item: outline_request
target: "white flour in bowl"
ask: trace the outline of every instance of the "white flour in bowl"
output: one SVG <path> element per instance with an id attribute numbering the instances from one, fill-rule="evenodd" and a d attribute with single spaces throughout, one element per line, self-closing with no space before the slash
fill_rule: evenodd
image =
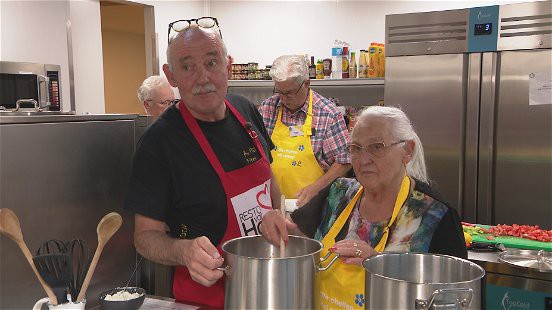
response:
<path id="1" fill-rule="evenodd" d="M 141 294 L 137 293 L 131 293 L 125 290 L 123 290 L 117 292 L 113 294 L 109 294 L 105 296 L 104 300 L 109 301 L 125 301 L 137 298 L 141 296 Z"/>

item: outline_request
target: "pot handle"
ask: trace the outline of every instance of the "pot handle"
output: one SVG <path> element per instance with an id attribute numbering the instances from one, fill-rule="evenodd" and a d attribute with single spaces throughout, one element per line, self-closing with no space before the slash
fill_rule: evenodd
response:
<path id="1" fill-rule="evenodd" d="M 415 309 L 420 310 L 431 309 L 432 307 L 436 309 L 456 309 L 467 308 L 471 303 L 474 294 L 473 289 L 469 288 L 451 288 L 449 289 L 438 289 L 433 292 L 429 300 L 416 299 L 415 304 Z M 451 300 L 444 298 L 438 301 L 434 300 L 440 295 L 456 295 L 455 300 L 451 302 Z"/>
<path id="2" fill-rule="evenodd" d="M 225 275 L 228 275 L 229 265 L 227 265 L 223 267 L 217 267 L 216 269 L 224 272 Z"/>
<path id="3" fill-rule="evenodd" d="M 320 259 L 320 263 L 318 266 L 318 271 L 324 271 L 331 267 L 332 265 L 340 255 L 336 253 L 335 254 L 335 255 L 331 260 L 325 267 L 321 267 L 321 264 L 326 261 L 333 252 L 328 252 L 324 257 Z"/>

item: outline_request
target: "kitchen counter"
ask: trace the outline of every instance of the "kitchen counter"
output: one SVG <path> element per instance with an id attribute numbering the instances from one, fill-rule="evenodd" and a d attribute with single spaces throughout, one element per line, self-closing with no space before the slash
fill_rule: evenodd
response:
<path id="1" fill-rule="evenodd" d="M 2 115 L 0 112 L 0 125 L 9 124 L 20 124 L 43 123 L 73 122 L 98 121 L 105 121 L 128 120 L 134 120 L 139 116 L 136 114 L 64 114 L 60 115 L 58 114 L 28 115 L 20 116 L 6 115 Z"/>
<path id="2" fill-rule="evenodd" d="M 486 309 L 548 309 L 552 303 L 552 273 L 548 272 L 541 272 L 537 270 L 503 263 L 498 260 L 498 252 L 478 252 L 468 251 L 468 259 L 484 268 L 486 272 L 482 296 L 484 303 Z"/>
<path id="3" fill-rule="evenodd" d="M 2 113 L 0 120 L 0 207 L 11 209 L 18 216 L 24 238 L 32 253 L 46 240 L 55 239 L 66 241 L 77 238 L 85 240 L 92 253 L 97 245 L 97 224 L 105 214 L 115 211 L 123 215 L 123 225 L 105 247 L 89 287 L 88 296 L 98 296 L 100 292 L 127 283 L 137 262 L 133 241 L 133 215 L 122 208 L 130 176 L 135 147 L 135 115 L 70 115 L 8 116 Z M 44 297 L 44 291 L 15 243 L 1 234 L 0 267 L 1 282 L 0 297 L 0 309 L 30 309 L 36 300 Z M 87 306 L 93 307 L 99 303 L 97 298 L 91 298 Z"/>
<path id="4" fill-rule="evenodd" d="M 547 281 L 552 281 L 552 273 L 540 272 L 534 269 L 515 266 L 505 263 L 498 261 L 498 252 L 480 252 L 468 251 L 468 259 L 479 265 L 485 269 L 489 273 L 501 274 L 505 275 L 536 279 Z"/>
<path id="5" fill-rule="evenodd" d="M 213 310 L 219 308 L 207 307 L 209 306 L 196 305 L 180 303 L 176 302 L 175 299 L 165 297 L 150 295 L 146 295 L 144 302 L 139 309 L 142 310 L 195 310 L 208 309 Z M 102 310 L 101 306 L 97 306 L 89 309 L 93 310 Z"/>

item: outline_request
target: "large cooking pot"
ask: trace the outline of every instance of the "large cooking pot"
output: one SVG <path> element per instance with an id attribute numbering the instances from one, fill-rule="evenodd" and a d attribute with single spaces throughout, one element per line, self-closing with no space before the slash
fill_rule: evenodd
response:
<path id="1" fill-rule="evenodd" d="M 450 256 L 422 253 L 382 253 L 365 260 L 362 265 L 366 270 L 366 309 L 481 309 L 481 280 L 485 274 L 484 269 L 470 261 Z"/>
<path id="2" fill-rule="evenodd" d="M 225 292 L 225 309 L 312 309 L 317 308 L 319 295 L 316 285 L 316 277 L 319 271 L 326 270 L 335 260 L 336 256 L 323 268 L 319 267 L 320 263 L 320 252 L 323 246 L 321 242 L 304 237 L 294 236 L 289 236 L 289 241 L 285 248 L 284 255 L 280 259 L 280 248 L 271 244 L 263 236 L 250 236 L 229 240 L 222 245 L 227 266 L 224 269 L 226 275 Z"/>

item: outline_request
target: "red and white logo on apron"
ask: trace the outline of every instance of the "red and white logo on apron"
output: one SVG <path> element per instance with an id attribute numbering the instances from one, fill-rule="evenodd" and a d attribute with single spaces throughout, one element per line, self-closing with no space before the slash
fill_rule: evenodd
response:
<path id="1" fill-rule="evenodd" d="M 252 188 L 245 192 L 230 198 L 237 219 L 241 234 L 243 236 L 260 234 L 259 229 L 259 225 L 262 219 L 263 215 L 273 208 L 271 206 L 270 189 L 271 181 L 270 179 L 265 182 L 257 186 Z"/>

